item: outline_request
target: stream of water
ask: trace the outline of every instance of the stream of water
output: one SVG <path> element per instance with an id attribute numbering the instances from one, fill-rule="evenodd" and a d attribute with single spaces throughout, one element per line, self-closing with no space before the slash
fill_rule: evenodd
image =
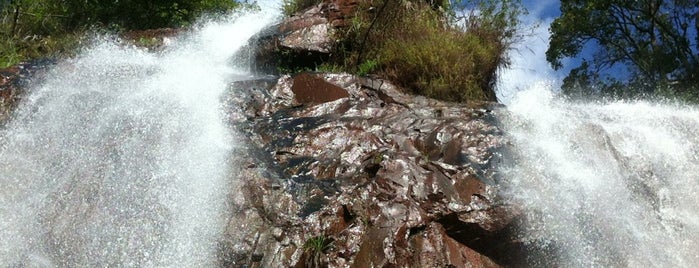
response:
<path id="1" fill-rule="evenodd" d="M 520 235 L 524 242 L 542 251 L 541 256 L 532 256 L 530 260 L 532 266 L 590 267 L 696 267 L 699 263 L 699 108 L 689 106 L 643 102 L 581 103 L 565 101 L 558 97 L 546 86 L 534 86 L 517 94 L 502 117 L 505 131 L 512 143 L 514 161 L 501 170 L 507 181 L 505 195 L 522 210 L 526 220 Z"/>
<path id="2" fill-rule="evenodd" d="M 204 22 L 176 39 L 162 51 L 155 53 L 130 46 L 112 37 L 100 37 L 79 56 L 55 64 L 45 76 L 34 79 L 28 95 L 17 110 L 14 119 L 0 130 L 0 267 L 214 267 L 218 239 L 224 231 L 231 154 L 236 140 L 226 125 L 219 100 L 228 83 L 237 77 L 247 77 L 246 71 L 233 68 L 230 59 L 255 34 L 276 18 L 279 7 L 262 5 L 264 11 L 234 15 L 225 20 Z M 502 164 L 503 196 L 518 207 L 525 219 L 518 238 L 540 252 L 529 259 L 532 266 L 588 267 L 592 266 L 665 267 L 691 267 L 699 265 L 699 108 L 688 106 L 642 102 L 580 103 L 565 101 L 555 96 L 546 85 L 516 93 L 505 110 L 498 113 L 510 144 L 511 162 Z"/>
<path id="3" fill-rule="evenodd" d="M 230 152 L 235 142 L 224 121 L 219 98 L 232 78 L 246 76 L 245 72 L 230 67 L 230 58 L 249 38 L 275 19 L 278 10 L 235 15 L 223 20 L 202 22 L 190 32 L 176 38 L 161 52 L 154 53 L 128 45 L 113 37 L 99 37 L 77 57 L 62 61 L 50 69 L 45 77 L 34 79 L 28 95 L 16 112 L 15 117 L 0 133 L 0 266 L 5 267 L 215 267 L 216 242 L 225 227 L 226 197 L 230 182 L 227 178 Z"/>

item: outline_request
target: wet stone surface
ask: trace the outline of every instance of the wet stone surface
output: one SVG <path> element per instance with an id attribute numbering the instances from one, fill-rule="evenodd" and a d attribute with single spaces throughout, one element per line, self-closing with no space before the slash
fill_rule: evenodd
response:
<path id="1" fill-rule="evenodd" d="M 48 67 L 53 65 L 56 61 L 48 59 L 42 59 L 21 63 L 4 69 L 0 69 L 0 126 L 4 124 L 10 117 L 13 110 L 21 100 L 22 97 L 26 95 L 24 91 L 28 88 L 32 80 L 40 80 L 45 74 Z"/>
<path id="2" fill-rule="evenodd" d="M 505 144 L 492 112 L 500 106 L 494 103 L 464 104 L 448 103 L 402 93 L 387 81 L 343 74 L 303 73 L 298 75 L 233 83 L 224 100 L 229 108 L 229 119 L 245 145 L 236 152 L 242 169 L 231 176 L 238 184 L 231 197 L 233 210 L 225 239 L 221 241 L 222 265 L 232 267 L 365 267 L 378 266 L 421 267 L 493 267 L 517 265 L 522 246 L 511 238 L 518 212 L 497 199 L 499 177 L 494 168 L 502 157 L 498 152 Z"/>

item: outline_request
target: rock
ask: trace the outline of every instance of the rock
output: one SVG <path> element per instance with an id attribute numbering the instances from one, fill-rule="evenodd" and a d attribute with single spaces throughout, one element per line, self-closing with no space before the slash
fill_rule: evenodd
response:
<path id="1" fill-rule="evenodd" d="M 12 112 L 24 95 L 26 90 L 29 86 L 30 78 L 38 79 L 40 77 L 45 73 L 46 68 L 55 62 L 46 58 L 41 60 L 35 60 L 18 64 L 4 69 L 0 69 L 0 125 L 4 124 L 11 116 Z"/>
<path id="2" fill-rule="evenodd" d="M 336 42 L 335 33 L 350 25 L 352 19 L 359 2 L 352 0 L 335 0 L 333 1 L 325 1 L 284 19 L 281 23 L 270 27 L 253 39 L 245 52 L 237 56 L 239 61 L 250 63 L 253 72 L 264 74 L 278 74 L 280 69 L 289 72 L 294 72 L 300 70 L 314 69 L 329 58 L 334 48 Z"/>
<path id="3" fill-rule="evenodd" d="M 294 77 L 291 89 L 294 95 L 294 99 L 299 103 L 324 103 L 334 101 L 343 98 L 350 97 L 346 90 L 338 86 L 328 82 L 322 78 L 305 73 L 302 73 Z"/>
<path id="4" fill-rule="evenodd" d="M 327 15 L 327 19 L 332 26 L 340 28 L 349 26 L 353 17 L 354 17 L 356 10 L 359 6 L 359 1 L 355 0 L 331 0 L 325 2 L 324 9 Z"/>
<path id="5" fill-rule="evenodd" d="M 303 12 L 290 17 L 277 26 L 278 30 L 281 34 L 279 41 L 280 45 L 284 48 L 299 51 L 306 51 L 324 53 L 329 53 L 334 42 L 332 37 L 333 29 L 329 23 L 327 17 L 322 9 L 324 5 L 318 4 Z"/>
<path id="6" fill-rule="evenodd" d="M 419 253 L 412 255 L 406 266 L 417 267 L 444 267 L 450 265 L 457 267 L 477 267 L 481 268 L 494 267 L 499 267 L 499 265 L 489 258 L 471 249 L 449 236 L 441 225 L 433 222 L 424 229 L 410 237 L 409 247 Z"/>
<path id="7" fill-rule="evenodd" d="M 237 253 L 224 255 L 254 256 L 227 263 L 231 266 L 276 267 L 304 266 L 355 267 L 388 266 L 415 267 L 454 266 L 493 267 L 519 264 L 522 246 L 513 239 L 513 227 L 518 215 L 517 210 L 500 202 L 497 196 L 499 179 L 495 170 L 504 139 L 491 112 L 498 104 L 485 103 L 471 107 L 404 94 L 389 82 L 345 74 L 303 73 L 293 77 L 283 76 L 274 84 L 271 79 L 233 83 L 228 99 L 232 123 L 236 125 L 249 145 L 241 155 L 248 163 L 238 177 L 246 194 L 234 205 L 239 208 L 229 222 L 249 228 L 229 227 L 230 232 L 223 244 L 239 244 Z M 330 241 L 326 247 L 308 248 L 307 241 Z"/>

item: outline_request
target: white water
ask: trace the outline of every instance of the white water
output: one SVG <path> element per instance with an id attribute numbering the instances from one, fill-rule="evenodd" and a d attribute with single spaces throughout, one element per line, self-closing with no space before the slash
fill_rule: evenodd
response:
<path id="1" fill-rule="evenodd" d="M 227 178 L 230 151 L 235 142 L 225 123 L 218 99 L 231 78 L 246 74 L 228 66 L 229 59 L 250 37 L 275 18 L 278 7 L 270 11 L 234 16 L 224 21 L 203 23 L 194 31 L 179 38 L 162 53 L 151 53 L 108 40 L 100 41 L 76 58 L 61 62 L 51 70 L 44 80 L 36 81 L 28 98 L 17 111 L 17 117 L 0 131 L 0 266 L 41 267 L 122 267 L 210 267 L 216 264 L 216 243 L 225 228 L 226 195 L 231 183 Z"/>
<path id="2" fill-rule="evenodd" d="M 555 96 L 544 86 L 536 86 L 515 96 L 503 117 L 504 129 L 512 142 L 513 162 L 501 171 L 507 183 L 506 195 L 521 208 L 527 220 L 521 231 L 521 239 L 531 246 L 544 249 L 544 256 L 533 256 L 530 265 L 538 266 L 583 267 L 696 267 L 699 263 L 699 108 L 685 106 L 642 102 L 597 104 L 566 102 Z"/>

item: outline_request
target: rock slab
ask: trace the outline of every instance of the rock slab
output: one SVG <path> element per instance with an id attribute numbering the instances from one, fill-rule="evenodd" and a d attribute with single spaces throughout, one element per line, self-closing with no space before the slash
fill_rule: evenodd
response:
<path id="1" fill-rule="evenodd" d="M 494 267 L 515 265 L 522 246 L 511 238 L 517 215 L 516 209 L 503 204 L 497 197 L 499 179 L 495 170 L 504 140 L 491 111 L 500 106 L 491 102 L 468 106 L 404 94 L 387 81 L 344 74 L 303 73 L 293 77 L 286 76 L 234 83 L 227 98 L 231 123 L 240 131 L 239 136 L 248 146 L 240 149 L 238 165 L 245 167 L 232 178 L 238 182 L 237 195 L 231 197 L 233 210 L 225 239 L 221 241 L 220 250 L 224 266 L 233 267 L 447 267 Z"/>

